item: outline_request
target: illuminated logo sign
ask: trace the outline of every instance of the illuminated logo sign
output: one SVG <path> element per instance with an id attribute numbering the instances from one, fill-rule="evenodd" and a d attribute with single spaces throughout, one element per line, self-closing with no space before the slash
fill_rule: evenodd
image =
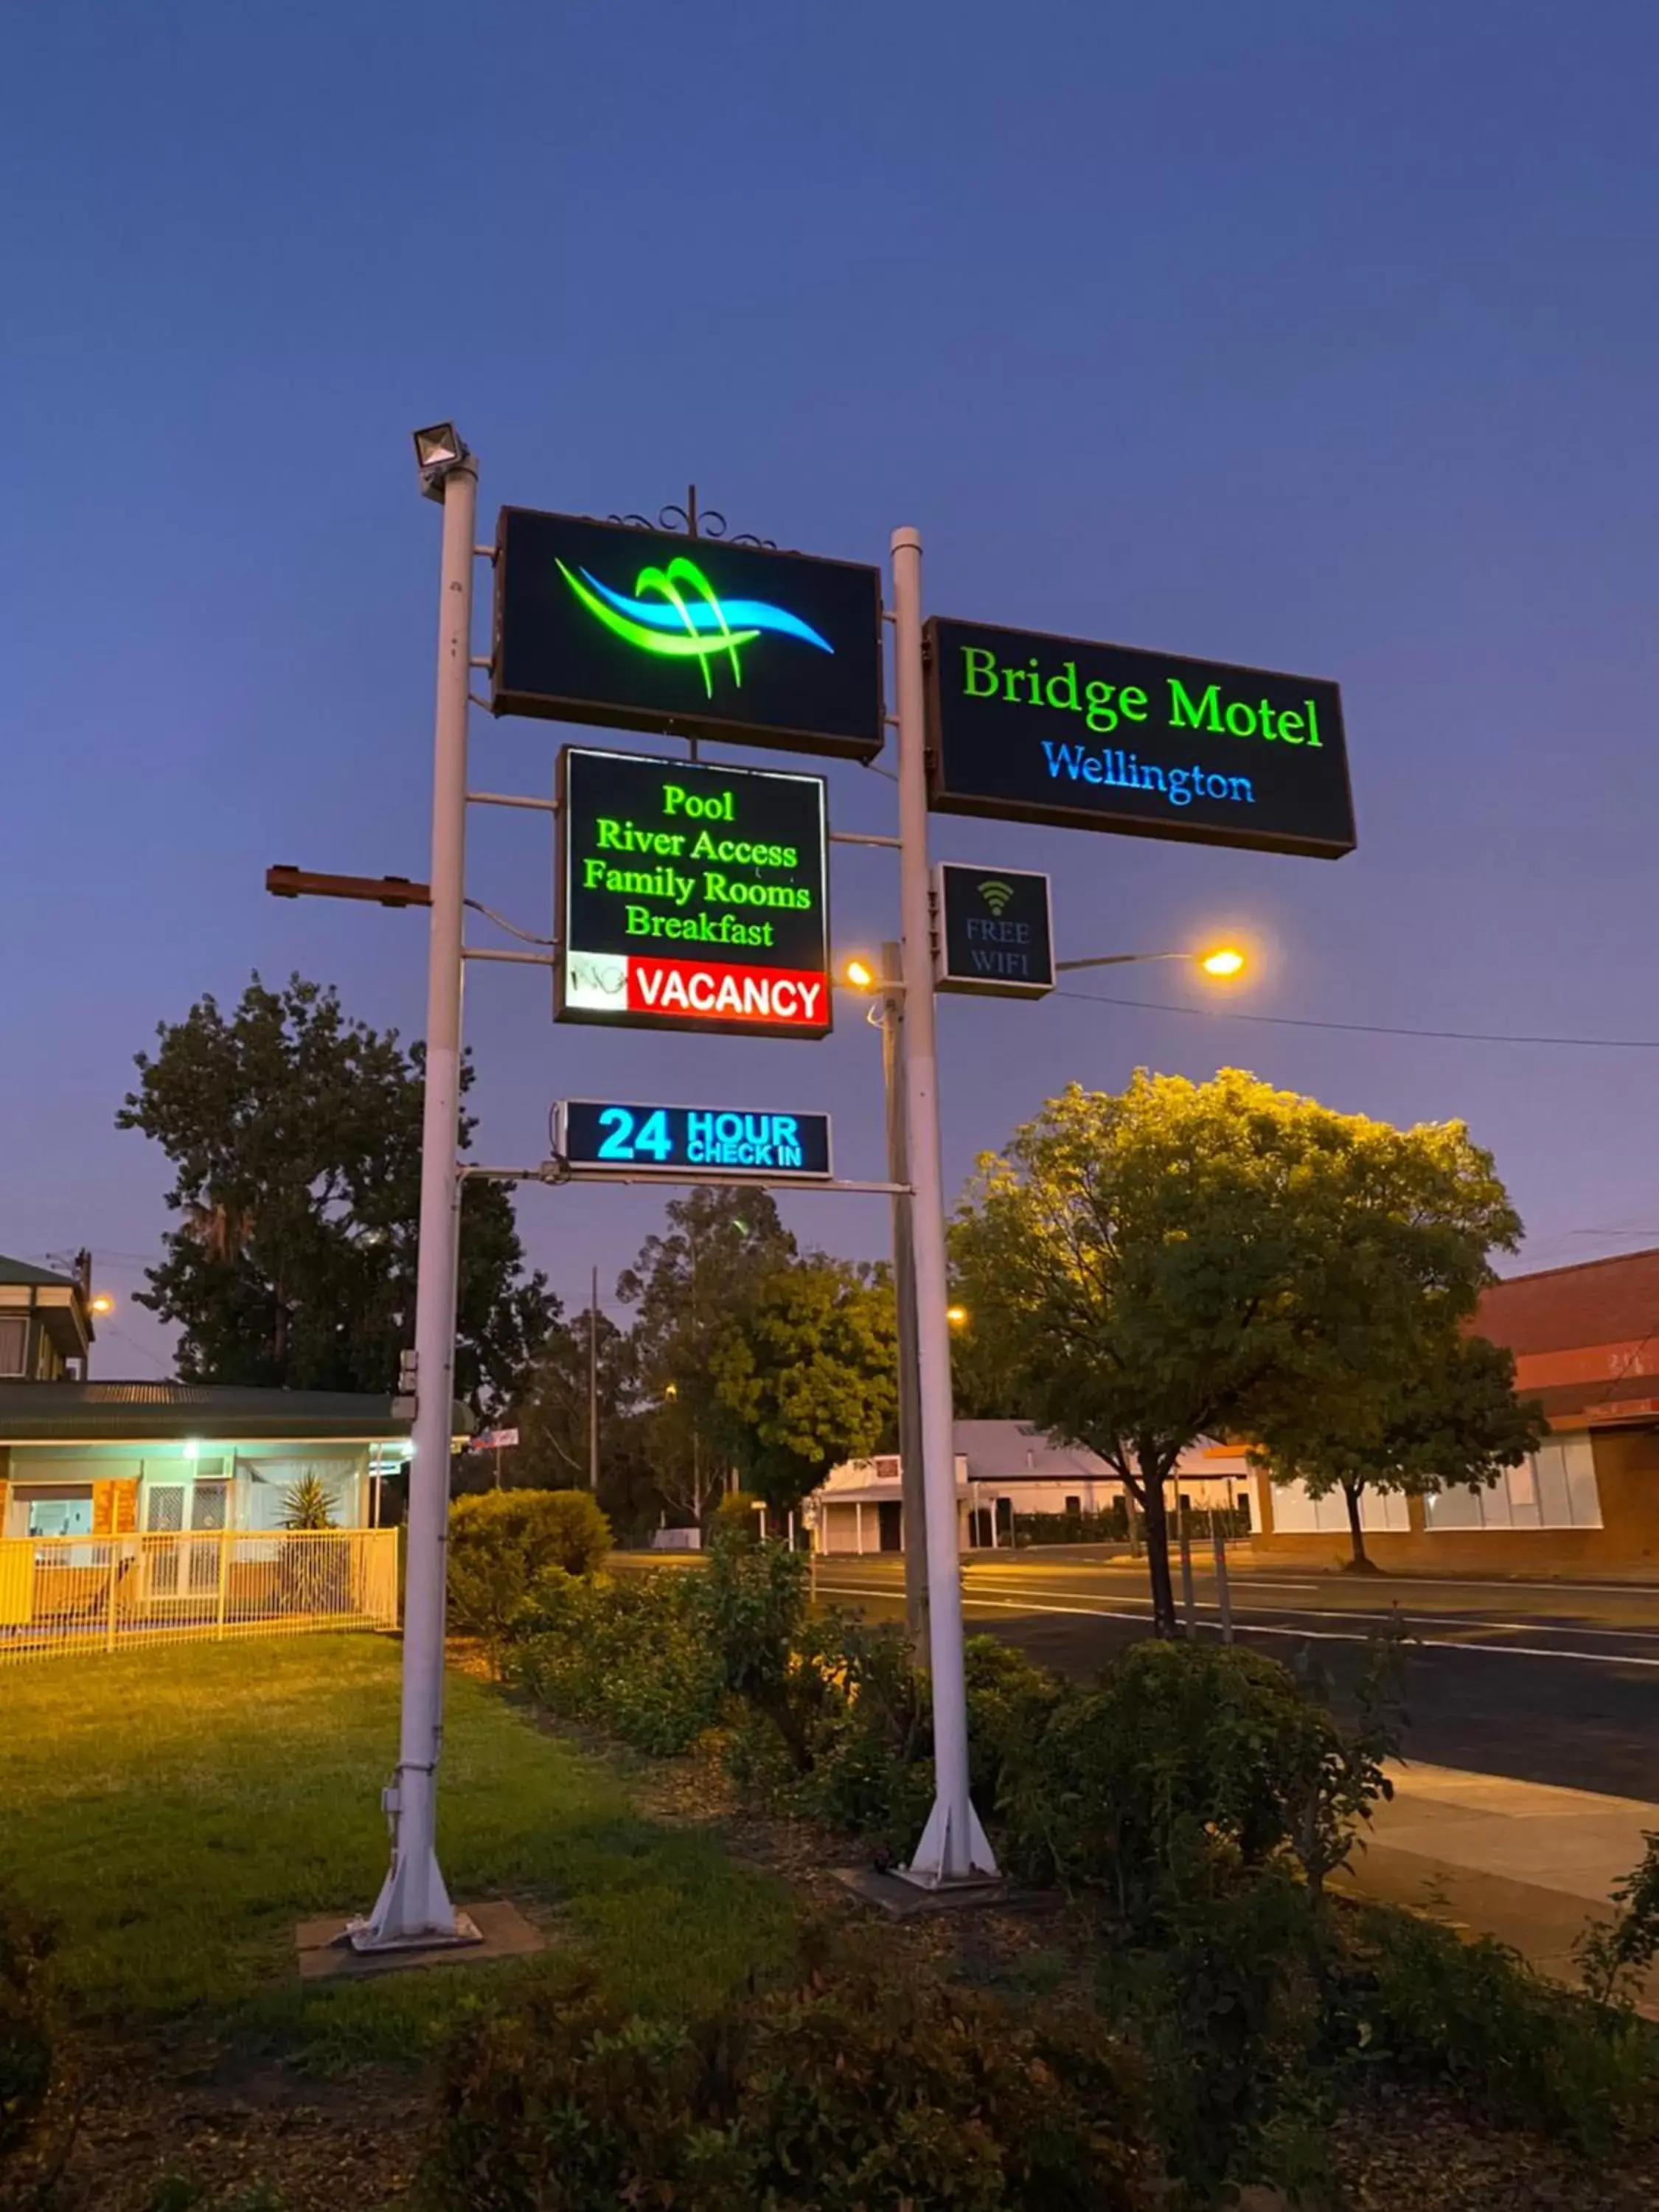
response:
<path id="1" fill-rule="evenodd" d="M 1340 688 L 1333 682 L 1119 647 L 934 618 L 926 625 L 930 803 L 935 810 L 1335 858 L 1356 845 Z"/>
<path id="2" fill-rule="evenodd" d="M 996 870 L 947 863 L 934 869 L 935 939 L 935 983 L 939 991 L 1034 998 L 1045 994 L 1054 984 L 1048 876 L 1042 873 Z"/>
<path id="3" fill-rule="evenodd" d="M 556 1154 L 573 1167 L 631 1175 L 699 1176 L 715 1177 L 830 1176 L 830 1123 L 827 1115 L 786 1113 L 749 1108 L 703 1108 L 568 1100 L 555 1109 L 554 1134 Z"/>
<path id="4" fill-rule="evenodd" d="M 641 569 L 633 588 L 636 596 L 654 592 L 659 598 L 625 597 L 584 570 L 574 574 L 561 561 L 557 565 L 579 600 L 606 628 L 640 651 L 694 662 L 711 697 L 714 689 L 712 663 L 728 659 L 734 683 L 742 683 L 741 650 L 768 633 L 796 639 L 820 651 L 833 653 L 834 647 L 808 623 L 784 610 L 758 600 L 741 599 L 722 604 L 702 569 L 686 556 L 676 556 L 663 567 L 649 564 Z"/>
<path id="5" fill-rule="evenodd" d="M 558 832 L 560 939 L 556 971 L 556 1014 L 559 1020 L 762 1035 L 822 1036 L 833 1026 L 828 952 L 825 787 L 822 778 L 793 772 L 740 769 L 569 747 L 560 756 Z"/>
<path id="6" fill-rule="evenodd" d="M 496 531 L 493 710 L 871 760 L 884 744 L 880 580 L 874 568 L 520 508 L 503 508 Z"/>

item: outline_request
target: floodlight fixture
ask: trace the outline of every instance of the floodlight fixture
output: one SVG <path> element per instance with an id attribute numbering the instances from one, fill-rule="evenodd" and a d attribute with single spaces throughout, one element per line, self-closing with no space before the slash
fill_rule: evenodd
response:
<path id="1" fill-rule="evenodd" d="M 416 430 L 412 434 L 423 495 L 442 502 L 444 482 L 451 472 L 471 459 L 470 450 L 452 422 L 438 422 Z"/>

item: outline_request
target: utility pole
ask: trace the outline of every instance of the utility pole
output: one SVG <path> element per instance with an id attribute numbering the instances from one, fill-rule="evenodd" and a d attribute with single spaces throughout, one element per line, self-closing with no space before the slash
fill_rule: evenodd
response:
<path id="1" fill-rule="evenodd" d="M 922 1453 L 911 1204 L 907 1188 L 897 1188 L 890 1201 L 898 1346 L 898 1413 L 907 1633 L 918 1664 L 929 1663 L 926 1491 Z M 902 946 L 890 940 L 882 946 L 882 980 L 886 988 L 882 1011 L 883 1065 L 889 1181 L 896 1187 L 908 1187 L 909 1180 L 907 1137 Z"/>
<path id="2" fill-rule="evenodd" d="M 460 1183 L 457 1152 L 461 1065 L 462 942 L 472 587 L 477 471 L 476 461 L 449 425 L 416 434 L 424 488 L 443 507 L 441 603 L 437 660 L 429 939 L 416 1332 L 416 1410 L 410 1490 L 399 1753 L 396 1778 L 382 1798 L 393 1827 L 392 1864 L 371 1917 L 351 1927 L 351 1942 L 361 1951 L 477 1940 L 476 1929 L 453 1910 L 440 1869 L 435 1846 L 436 1780 L 441 1744 L 447 1547 Z"/>
<path id="3" fill-rule="evenodd" d="M 599 1415 L 597 1338 L 598 1309 L 598 1268 L 595 1264 L 592 1273 L 589 1339 L 588 1391 L 589 1486 L 596 1497 L 599 1487 Z"/>
<path id="4" fill-rule="evenodd" d="M 927 835 L 920 536 L 902 527 L 892 535 L 905 1032 L 906 1121 L 911 1188 L 917 1354 L 925 1488 L 936 1795 L 926 1826 L 905 1874 L 929 1889 L 995 1879 L 998 1868 L 969 1794 L 957 1514 L 955 1486 L 947 1274 L 938 1088 Z"/>

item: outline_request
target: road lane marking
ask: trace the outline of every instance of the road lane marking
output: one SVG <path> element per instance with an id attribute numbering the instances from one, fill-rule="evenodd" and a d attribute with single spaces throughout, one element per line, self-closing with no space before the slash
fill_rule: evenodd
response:
<path id="1" fill-rule="evenodd" d="M 1531 1589 L 1553 1594 L 1588 1594 L 1641 1601 L 1659 1606 L 1659 1586 L 1610 1582 L 1579 1583 L 1557 1580 L 1425 1576 L 1393 1577 L 1384 1575 L 1377 1578 L 1383 1584 L 1406 1590 L 1428 1588 L 1503 1592 Z M 1273 1577 L 1242 1565 L 1235 1567 L 1234 1588 L 1322 1589 L 1337 1585 L 1335 1574 L 1297 1580 Z M 1127 1574 L 1133 1563 L 1124 1561 L 1089 1561 L 1070 1566 L 1046 1559 L 1037 1572 Z M 856 1554 L 820 1554 L 837 1559 L 837 1569 L 865 1565 Z M 967 1571 L 974 1574 L 982 1553 L 963 1562 Z M 875 1555 L 870 1555 L 866 1570 L 881 1574 Z"/>
<path id="2" fill-rule="evenodd" d="M 1659 1670 L 1659 1657 L 1553 1650 L 1526 1645 L 1484 1644 L 1413 1633 L 1409 1640 L 1413 1647 L 1498 1656 L 1522 1656 L 1611 1667 L 1620 1665 Z M 1015 1599 L 980 1597 L 964 1592 L 963 1605 L 1026 1613 L 1054 1613 L 1074 1617 L 1145 1622 L 1148 1611 L 1125 1612 L 1106 1607 L 1032 1603 Z M 1306 1641 L 1344 1641 L 1364 1644 L 1373 1640 L 1370 1637 L 1339 1631 L 1290 1627 L 1253 1620 L 1241 1624 L 1242 1632 L 1248 1635 L 1276 1636 Z M 854 1585 L 827 1585 L 820 1581 L 819 1589 L 834 1594 L 869 1595 L 868 1589 Z M 1200 1617 L 1194 1625 L 1219 1631 L 1219 1620 Z"/>
<path id="3" fill-rule="evenodd" d="M 1405 1607 L 1387 1612 L 1340 1607 L 1309 1609 L 1273 1607 L 1260 1608 L 1263 1613 L 1289 1613 L 1299 1617 L 1386 1622 L 1394 1620 L 1420 1620 L 1437 1627 L 1461 1626 L 1504 1633 L 1541 1632 L 1567 1636 L 1613 1638 L 1647 1643 L 1659 1642 L 1659 1630 L 1644 1627 L 1601 1626 L 1536 1617 L 1521 1621 L 1503 1620 L 1486 1615 L 1448 1614 L 1437 1612 L 1413 1613 Z M 964 1595 L 985 1588 L 1018 1595 L 1028 1587 L 1018 1582 L 976 1578 L 964 1588 Z M 1035 1597 L 1081 1596 L 1084 1593 L 1035 1585 L 1030 1589 Z M 1235 1589 L 1231 1610 L 1237 1618 L 1249 1617 L 1253 1609 Z M 1150 1598 L 1136 1598 L 1125 1601 L 1150 1605 Z M 1200 1601 L 1213 1610 L 1212 1598 Z"/>

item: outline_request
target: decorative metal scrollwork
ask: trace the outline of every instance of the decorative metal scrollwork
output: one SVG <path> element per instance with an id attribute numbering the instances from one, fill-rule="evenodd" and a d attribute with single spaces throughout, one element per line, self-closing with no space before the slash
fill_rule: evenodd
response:
<path id="1" fill-rule="evenodd" d="M 753 547 L 760 550 L 776 550 L 776 541 L 748 532 L 727 537 L 729 524 L 722 511 L 699 507 L 696 485 L 689 486 L 686 503 L 669 503 L 659 508 L 655 522 L 637 513 L 613 514 L 606 518 L 610 522 L 645 530 L 655 530 Z"/>

